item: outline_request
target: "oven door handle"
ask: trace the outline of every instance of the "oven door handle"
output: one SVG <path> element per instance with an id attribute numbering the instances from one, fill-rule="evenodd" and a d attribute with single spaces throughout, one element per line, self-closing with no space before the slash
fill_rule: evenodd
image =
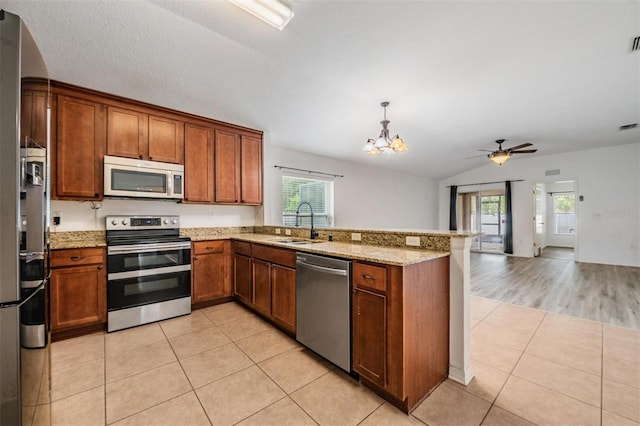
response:
<path id="1" fill-rule="evenodd" d="M 189 249 L 191 246 L 190 242 L 183 242 L 177 243 L 142 244 L 118 246 L 110 246 L 107 251 L 108 255 L 126 254 L 135 253 L 159 252 L 180 249 Z"/>
<path id="2" fill-rule="evenodd" d="M 122 279 L 126 279 L 149 276 L 156 276 L 173 273 L 182 272 L 187 272 L 191 270 L 191 264 L 182 265 L 160 268 L 147 269 L 128 271 L 125 272 L 109 273 L 107 277 L 108 281 L 113 281 Z"/>

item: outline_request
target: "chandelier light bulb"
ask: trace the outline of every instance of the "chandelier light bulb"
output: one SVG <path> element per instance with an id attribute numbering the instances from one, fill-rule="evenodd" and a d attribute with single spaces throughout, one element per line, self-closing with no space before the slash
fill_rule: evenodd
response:
<path id="1" fill-rule="evenodd" d="M 393 154 L 396 152 L 406 152 L 408 149 L 403 140 L 397 135 L 392 140 L 389 135 L 388 125 L 390 122 L 386 117 L 386 108 L 390 103 L 386 101 L 381 103 L 381 105 L 384 109 L 384 113 L 383 120 L 379 123 L 382 125 L 382 129 L 378 138 L 374 140 L 369 138 L 362 150 L 366 152 L 370 155 L 377 155 L 381 153 L 388 154 Z"/>

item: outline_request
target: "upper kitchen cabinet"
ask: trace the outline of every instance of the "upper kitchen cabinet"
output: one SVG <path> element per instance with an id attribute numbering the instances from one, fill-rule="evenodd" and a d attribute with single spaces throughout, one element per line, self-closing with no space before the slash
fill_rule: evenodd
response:
<path id="1" fill-rule="evenodd" d="M 31 90 L 27 84 L 27 89 L 22 91 L 22 99 L 21 106 L 22 110 L 21 117 L 21 146 L 27 146 L 27 138 L 43 147 L 47 147 L 47 98 L 48 94 L 45 87 L 43 91 L 37 90 Z"/>
<path id="2" fill-rule="evenodd" d="M 106 109 L 104 105 L 96 102 L 63 95 L 58 95 L 55 101 L 54 116 L 52 123 L 54 128 L 52 142 L 52 199 L 69 199 L 92 200 L 101 199 L 103 190 L 103 161 L 106 138 Z"/>
<path id="3" fill-rule="evenodd" d="M 214 142 L 213 129 L 210 127 L 193 125 L 186 123 L 185 128 L 185 201 L 197 203 L 213 203 L 214 190 L 213 161 L 214 157 L 213 148 Z"/>
<path id="4" fill-rule="evenodd" d="M 109 106 L 107 121 L 107 154 L 116 156 L 139 159 L 181 164 L 184 160 L 184 122 L 169 118 L 156 116 L 133 110 L 113 106 Z"/>
<path id="5" fill-rule="evenodd" d="M 215 203 L 232 204 L 257 205 L 262 204 L 262 141 L 261 137 L 240 133 L 230 129 L 217 128 L 215 132 Z"/>

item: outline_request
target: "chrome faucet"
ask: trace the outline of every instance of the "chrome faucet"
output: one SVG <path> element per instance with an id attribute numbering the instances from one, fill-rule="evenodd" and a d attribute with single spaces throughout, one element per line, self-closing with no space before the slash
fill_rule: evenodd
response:
<path id="1" fill-rule="evenodd" d="M 318 237 L 318 233 L 314 228 L 314 215 L 312 205 L 308 202 L 304 201 L 298 204 L 296 211 L 296 221 L 295 225 L 296 227 L 300 226 L 299 223 L 299 213 L 301 206 L 305 205 L 305 204 L 309 206 L 310 212 L 311 220 L 310 239 L 314 239 Z"/>

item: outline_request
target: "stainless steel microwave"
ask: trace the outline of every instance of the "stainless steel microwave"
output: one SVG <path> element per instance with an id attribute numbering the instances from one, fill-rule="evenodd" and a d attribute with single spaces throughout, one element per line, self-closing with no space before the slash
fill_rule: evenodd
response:
<path id="1" fill-rule="evenodd" d="M 134 197 L 181 200 L 184 198 L 184 166 L 175 164 L 126 158 L 104 155 L 104 195 L 115 197 Z"/>

